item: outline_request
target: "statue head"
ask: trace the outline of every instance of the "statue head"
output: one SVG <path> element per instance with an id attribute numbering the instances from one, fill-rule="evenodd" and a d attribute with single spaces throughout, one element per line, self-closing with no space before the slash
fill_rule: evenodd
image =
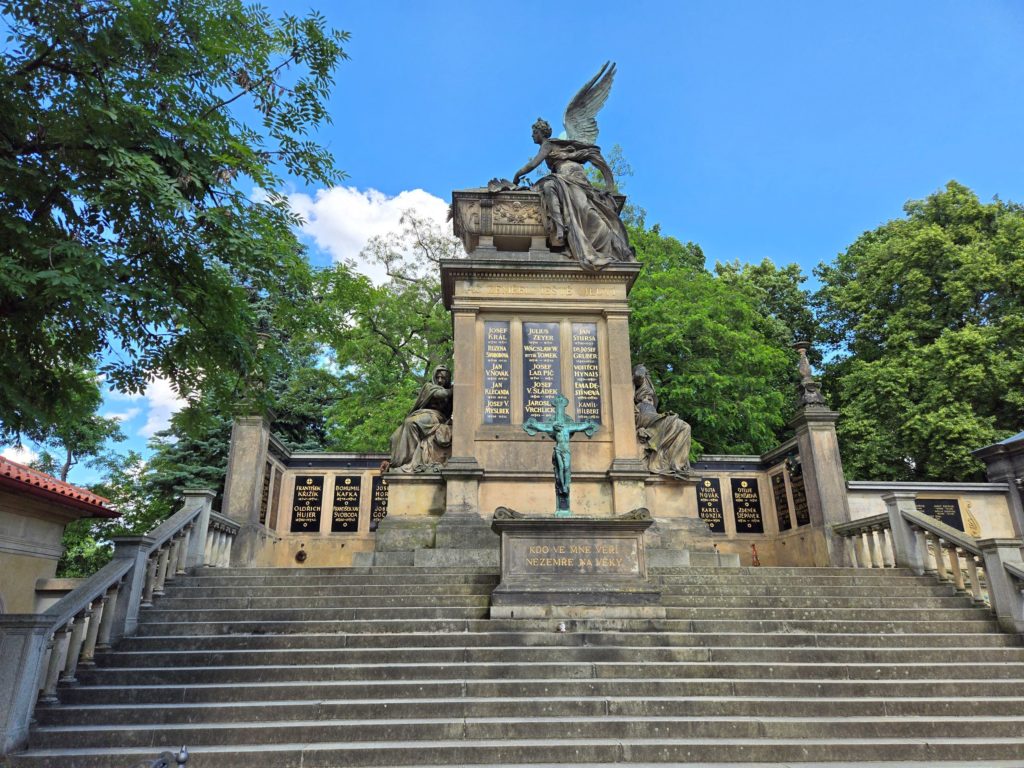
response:
<path id="1" fill-rule="evenodd" d="M 432 380 L 437 385 L 447 388 L 451 385 L 451 376 L 450 369 L 446 366 L 440 365 L 435 368 L 433 373 Z"/>
<path id="2" fill-rule="evenodd" d="M 541 144 L 545 140 L 550 138 L 552 134 L 552 129 L 550 124 L 542 118 L 540 118 L 532 125 L 532 133 L 535 143 Z"/>

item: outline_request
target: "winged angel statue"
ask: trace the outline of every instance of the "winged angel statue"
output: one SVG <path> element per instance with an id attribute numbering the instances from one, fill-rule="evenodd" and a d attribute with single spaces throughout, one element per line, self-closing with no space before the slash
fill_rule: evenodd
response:
<path id="1" fill-rule="evenodd" d="M 538 153 L 516 173 L 512 184 L 518 185 L 521 178 L 545 162 L 551 173 L 537 181 L 533 188 L 540 192 L 549 244 L 554 247 L 567 246 L 569 253 L 586 269 L 600 269 L 613 261 L 635 261 L 635 255 L 629 244 L 613 193 L 616 189 L 613 173 L 595 143 L 598 135 L 596 116 L 609 95 L 616 68 L 614 63 L 606 62 L 595 76 L 583 86 L 567 106 L 564 116 L 565 138 L 552 139 L 552 128 L 547 121 L 539 118 L 532 128 L 533 141 L 541 146 Z M 603 176 L 607 190 L 598 189 L 590 183 L 583 167 L 589 161 Z"/>

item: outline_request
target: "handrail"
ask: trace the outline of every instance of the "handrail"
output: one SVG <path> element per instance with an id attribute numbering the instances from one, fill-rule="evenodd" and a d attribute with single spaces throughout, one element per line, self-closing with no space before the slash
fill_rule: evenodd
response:
<path id="1" fill-rule="evenodd" d="M 140 608 L 149 606 L 164 593 L 164 585 L 197 566 L 225 567 L 230 563 L 232 544 L 240 528 L 239 523 L 212 511 L 213 490 L 184 491 L 185 501 L 181 508 L 146 535 L 115 537 L 114 559 L 40 614 L 0 614 L 0 645 L 5 649 L 0 659 L 0 679 L 10 683 L 0 690 L 0 757 L 20 747 L 27 741 L 29 725 L 36 702 L 58 702 L 58 684 L 74 683 L 77 667 L 95 665 L 94 655 L 136 629 Z"/>
<path id="2" fill-rule="evenodd" d="M 1004 569 L 1016 579 L 1020 581 L 1024 582 L 1024 568 L 1014 563 L 1004 563 Z"/>
<path id="3" fill-rule="evenodd" d="M 131 570 L 133 563 L 125 559 L 113 560 L 61 598 L 41 614 L 51 621 L 51 631 L 58 628 L 97 599 L 115 584 L 120 582 L 123 576 Z"/>
<path id="4" fill-rule="evenodd" d="M 884 527 L 889 527 L 889 520 L 887 512 L 876 515 L 847 522 L 833 525 L 832 528 L 835 534 L 841 536 L 847 536 L 852 535 L 881 526 Z"/>
<path id="5" fill-rule="evenodd" d="M 903 509 L 901 513 L 903 518 L 914 525 L 939 537 L 952 544 L 976 556 L 981 556 L 981 550 L 977 544 L 977 540 L 950 526 L 920 512 Z"/>

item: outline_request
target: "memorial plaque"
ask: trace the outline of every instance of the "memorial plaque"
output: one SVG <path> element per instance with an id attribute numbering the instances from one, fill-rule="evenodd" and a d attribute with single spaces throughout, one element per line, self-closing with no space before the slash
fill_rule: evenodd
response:
<path id="1" fill-rule="evenodd" d="M 361 490 L 361 476 L 337 476 L 335 480 L 331 528 L 331 532 L 348 532 L 353 533 L 358 531 Z"/>
<path id="2" fill-rule="evenodd" d="M 736 529 L 738 533 L 764 533 L 762 512 L 757 479 L 731 478 L 731 485 Z"/>
<path id="3" fill-rule="evenodd" d="M 270 492 L 271 477 L 273 468 L 270 462 L 266 462 L 262 483 L 260 504 L 259 511 L 259 520 L 260 524 L 266 524 Z"/>
<path id="4" fill-rule="evenodd" d="M 639 538 L 635 537 L 608 538 L 604 537 L 568 536 L 557 539 L 546 537 L 518 537 L 510 541 L 506 552 L 509 558 L 508 574 L 512 576 L 569 575 L 585 574 L 595 576 L 637 576 L 641 575 L 640 564 Z"/>
<path id="5" fill-rule="evenodd" d="M 960 531 L 965 530 L 958 499 L 922 499 L 918 498 L 915 503 L 917 511 L 933 518 Z"/>
<path id="6" fill-rule="evenodd" d="M 780 532 L 789 530 L 792 527 L 789 512 L 789 506 L 788 497 L 786 491 L 784 475 L 781 472 L 771 477 L 771 481 L 778 522 L 778 527 Z"/>
<path id="7" fill-rule="evenodd" d="M 304 475 L 298 475 L 295 480 L 295 486 L 293 494 L 291 532 L 319 532 L 323 496 L 324 476 Z"/>
<path id="8" fill-rule="evenodd" d="M 388 487 L 386 478 L 377 474 L 372 479 L 371 489 L 372 489 L 370 512 L 370 522 L 369 531 L 376 531 L 380 522 L 387 516 L 388 502 Z"/>
<path id="9" fill-rule="evenodd" d="M 724 511 L 719 478 L 704 478 L 696 487 L 698 507 L 698 514 L 708 527 L 711 533 L 725 533 L 724 520 Z"/>
<path id="10" fill-rule="evenodd" d="M 559 323 L 554 322 L 524 322 L 522 326 L 523 334 L 523 421 L 532 417 L 540 421 L 545 421 L 554 415 L 555 411 L 551 401 L 561 388 Z"/>
<path id="11" fill-rule="evenodd" d="M 580 421 L 589 421 L 601 424 L 601 399 L 598 354 L 597 323 L 572 323 L 572 366 L 575 407 L 575 420 Z"/>
<path id="12" fill-rule="evenodd" d="M 511 420 L 511 403 L 510 334 L 508 321 L 487 321 L 484 325 L 484 354 L 483 369 L 484 373 L 483 420 L 484 424 L 509 424 Z"/>
<path id="13" fill-rule="evenodd" d="M 795 522 L 798 527 L 810 524 L 809 508 L 803 474 L 801 470 L 790 474 L 790 486 L 793 497 Z"/>

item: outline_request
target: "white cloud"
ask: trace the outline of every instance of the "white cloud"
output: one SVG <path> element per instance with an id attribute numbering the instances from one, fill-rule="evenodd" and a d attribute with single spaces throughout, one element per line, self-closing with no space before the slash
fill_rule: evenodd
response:
<path id="1" fill-rule="evenodd" d="M 10 460 L 23 464 L 28 464 L 38 458 L 38 453 L 26 446 L 9 446 L 0 451 L 0 455 Z"/>
<path id="2" fill-rule="evenodd" d="M 151 381 L 143 394 L 148 406 L 147 418 L 143 427 L 139 429 L 138 434 L 145 437 L 149 437 L 168 426 L 172 415 L 183 408 L 186 403 L 184 399 L 180 398 L 168 380 L 160 378 L 156 378 Z"/>
<path id="3" fill-rule="evenodd" d="M 141 413 L 141 408 L 129 408 L 122 412 L 110 412 L 103 414 L 105 418 L 114 419 L 120 422 L 126 422 L 131 420 Z"/>
<path id="4" fill-rule="evenodd" d="M 373 189 L 361 191 L 353 187 L 334 187 L 326 190 L 318 190 L 314 197 L 300 193 L 290 195 L 289 200 L 294 211 L 304 218 L 303 233 L 312 238 L 318 247 L 330 254 L 334 261 L 354 260 L 358 270 L 377 283 L 385 282 L 386 277 L 383 266 L 368 263 L 359 256 L 369 239 L 375 236 L 382 236 L 399 229 L 399 220 L 404 212 L 414 209 L 419 216 L 430 218 L 445 227 L 449 203 L 421 189 L 408 190 L 391 197 Z"/>

